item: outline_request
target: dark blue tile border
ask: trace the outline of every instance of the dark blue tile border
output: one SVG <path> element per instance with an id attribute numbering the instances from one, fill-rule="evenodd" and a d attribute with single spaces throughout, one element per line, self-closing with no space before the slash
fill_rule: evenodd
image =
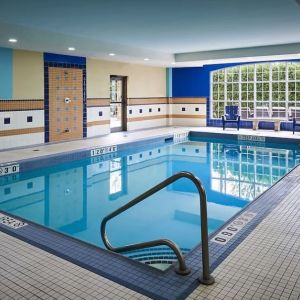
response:
<path id="1" fill-rule="evenodd" d="M 187 264 L 192 270 L 191 274 L 187 276 L 182 276 L 176 275 L 172 267 L 164 272 L 152 268 L 130 260 L 118 254 L 112 253 L 88 244 L 77 240 L 31 222 L 26 221 L 29 225 L 16 230 L 0 225 L 0 230 L 25 241 L 44 250 L 74 263 L 91 271 L 123 285 L 138 292 L 155 299 L 183 299 L 191 293 L 199 284 L 197 280 L 201 272 L 201 244 L 186 255 Z M 220 245 L 210 241 L 209 245 L 210 249 L 210 254 L 211 272 L 251 233 L 251 232 L 282 200 L 289 192 L 299 184 L 300 180 L 300 166 L 298 166 L 288 173 L 288 174 L 227 222 L 215 233 L 210 236 L 210 238 L 220 231 L 234 219 L 246 211 L 250 211 L 257 214 L 253 220 L 251 221 L 225 245 Z"/>
<path id="2" fill-rule="evenodd" d="M 86 65 L 86 59 L 85 57 L 66 55 L 57 54 L 53 53 L 49 53 L 45 52 L 43 56 L 44 57 L 44 61 L 61 64 L 71 64 Z"/>

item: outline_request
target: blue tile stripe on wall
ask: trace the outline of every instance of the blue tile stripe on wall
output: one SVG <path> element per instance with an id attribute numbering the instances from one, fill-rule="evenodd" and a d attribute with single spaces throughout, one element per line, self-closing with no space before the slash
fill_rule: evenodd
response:
<path id="1" fill-rule="evenodd" d="M 49 78 L 48 69 L 49 67 L 70 68 L 75 68 L 82 69 L 83 73 L 83 132 L 83 138 L 87 138 L 87 116 L 86 93 L 86 58 L 84 57 L 64 55 L 49 53 L 44 53 L 43 58 L 44 56 L 44 84 L 45 118 L 45 142 L 49 142 Z"/>
<path id="2" fill-rule="evenodd" d="M 1 48 L 0 46 L 0 99 L 12 99 L 13 95 L 13 49 L 7 48 Z"/>
<path id="3" fill-rule="evenodd" d="M 221 69 L 240 65 L 260 63 L 288 62 L 300 62 L 300 59 L 294 59 L 292 60 L 262 61 L 258 61 L 233 63 L 221 64 L 203 65 L 203 67 L 195 67 L 173 68 L 172 71 L 172 93 L 173 97 L 207 97 L 207 126 L 222 127 L 222 123 L 221 119 L 210 119 L 210 72 Z M 274 129 L 274 124 L 271 122 L 259 122 L 259 129 Z M 283 130 L 292 131 L 292 122 L 282 122 L 279 130 Z M 250 121 L 242 120 L 240 124 L 240 128 L 252 128 L 252 122 Z M 228 127 L 237 127 L 233 124 L 229 124 Z"/>

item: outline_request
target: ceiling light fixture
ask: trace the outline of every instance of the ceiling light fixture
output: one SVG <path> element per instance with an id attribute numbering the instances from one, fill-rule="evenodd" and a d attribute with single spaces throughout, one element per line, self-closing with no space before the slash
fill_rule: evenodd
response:
<path id="1" fill-rule="evenodd" d="M 117 54 L 113 53 L 109 53 L 109 56 L 115 56 Z"/>
<path id="2" fill-rule="evenodd" d="M 170 63 L 173 65 L 174 65 L 177 63 L 175 62 Z"/>
<path id="3" fill-rule="evenodd" d="M 77 50 L 73 47 L 69 47 L 68 50 L 70 51 L 74 51 Z"/>
<path id="4" fill-rule="evenodd" d="M 151 59 L 147 58 L 144 58 L 144 61 L 149 61 Z"/>
<path id="5" fill-rule="evenodd" d="M 13 38 L 10 38 L 8 41 L 11 43 L 17 43 L 17 39 Z"/>

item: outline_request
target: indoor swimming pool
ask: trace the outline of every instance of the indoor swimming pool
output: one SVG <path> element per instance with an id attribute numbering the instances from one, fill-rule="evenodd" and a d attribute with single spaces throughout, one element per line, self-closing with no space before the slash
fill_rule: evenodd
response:
<path id="1" fill-rule="evenodd" d="M 104 217 L 142 193 L 179 171 L 189 171 L 199 178 L 206 190 L 207 198 L 209 235 L 214 232 L 246 206 L 280 179 L 299 163 L 300 153 L 298 146 L 279 145 L 263 143 L 255 143 L 199 138 L 194 138 L 176 143 L 171 142 L 159 145 L 150 145 L 93 157 L 0 177 L 0 211 L 25 219 L 101 248 L 105 248 L 100 235 L 100 224 Z M 164 238 L 174 241 L 185 255 L 200 243 L 200 209 L 199 196 L 193 183 L 186 179 L 180 179 L 169 186 L 111 220 L 107 226 L 107 235 L 114 247 Z M 157 248 L 138 250 L 124 253 L 125 256 L 164 270 L 177 259 L 169 248 L 162 246 Z"/>

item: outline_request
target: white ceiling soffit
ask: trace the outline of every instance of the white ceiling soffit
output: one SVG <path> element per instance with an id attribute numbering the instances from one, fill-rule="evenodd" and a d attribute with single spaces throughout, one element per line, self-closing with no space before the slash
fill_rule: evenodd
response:
<path id="1" fill-rule="evenodd" d="M 175 66 L 173 63 L 172 67 L 174 68 L 179 67 L 200 67 L 204 65 L 218 64 L 235 63 L 242 63 L 257 62 L 272 61 L 287 60 L 296 59 L 300 59 L 300 55 L 297 55 L 293 54 L 291 55 L 269 55 L 265 56 L 247 57 L 239 58 L 217 59 L 213 59 L 205 60 L 191 61 L 177 62 L 176 62 Z"/>
<path id="2" fill-rule="evenodd" d="M 260 57 L 273 56 L 287 56 L 290 58 L 300 58 L 300 43 L 294 43 L 292 44 L 276 45 L 244 48 L 234 49 L 215 50 L 211 51 L 206 51 L 187 53 L 175 54 L 175 58 L 176 62 L 192 62 L 212 60 L 227 60 L 239 58 L 245 60 L 245 58 L 251 58 L 256 59 Z"/>
<path id="3" fill-rule="evenodd" d="M 158 65 L 170 65 L 174 58 L 175 53 L 178 60 L 192 59 L 195 54 L 211 59 L 228 57 L 228 53 L 239 55 L 266 55 L 265 51 L 256 54 L 255 48 L 272 45 L 268 50 L 277 55 L 284 52 L 284 47 L 294 48 L 288 45 L 300 43 L 300 7 L 297 0 L 171 0 L 62 0 L 0 0 L 0 46 L 39 51 L 45 51 L 70 54 L 66 49 L 73 46 L 77 50 L 71 54 L 120 61 Z M 285 45 L 280 53 L 272 51 L 274 45 Z M 11 37 L 17 38 L 19 42 L 13 45 L 6 42 Z M 107 53 L 116 53 L 115 57 L 109 57 Z M 145 62 L 146 57 L 151 59 Z M 188 64 L 194 60 L 185 62 Z"/>

